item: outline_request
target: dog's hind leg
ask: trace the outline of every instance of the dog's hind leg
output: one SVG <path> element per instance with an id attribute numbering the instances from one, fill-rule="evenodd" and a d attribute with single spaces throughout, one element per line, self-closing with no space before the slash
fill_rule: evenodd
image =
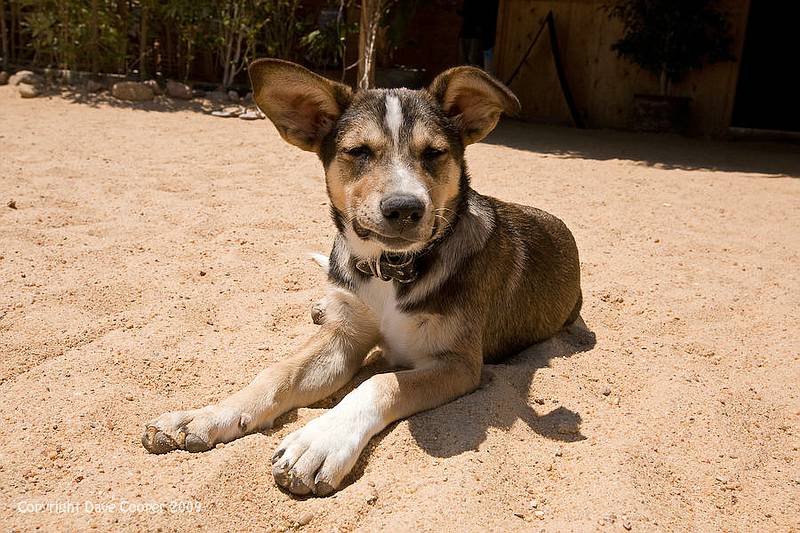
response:
<path id="1" fill-rule="evenodd" d="M 378 330 L 371 312 L 354 295 L 334 287 L 326 299 L 326 319 L 324 324 L 295 357 L 288 358 L 262 371 L 247 387 L 218 403 L 194 410 L 166 413 L 149 423 L 142 438 L 143 446 L 152 453 L 164 453 L 178 448 L 190 451 L 204 451 L 221 442 L 226 442 L 260 429 L 270 427 L 275 418 L 293 408 L 309 405 L 333 393 L 349 381 L 360 367 L 369 351 L 378 341 Z"/>

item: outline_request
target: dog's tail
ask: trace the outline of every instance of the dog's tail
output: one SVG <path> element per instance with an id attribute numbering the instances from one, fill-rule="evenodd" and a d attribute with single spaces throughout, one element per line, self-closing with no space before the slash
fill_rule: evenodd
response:
<path id="1" fill-rule="evenodd" d="M 317 252 L 309 252 L 309 258 L 319 265 L 326 273 L 329 272 L 329 257 Z"/>

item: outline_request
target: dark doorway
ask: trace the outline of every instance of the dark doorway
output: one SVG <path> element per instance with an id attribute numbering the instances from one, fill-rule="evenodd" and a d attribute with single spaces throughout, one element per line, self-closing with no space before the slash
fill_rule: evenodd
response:
<path id="1" fill-rule="evenodd" d="M 797 85 L 796 65 L 798 48 L 797 23 L 800 18 L 800 3 L 752 0 L 751 4 L 731 126 L 747 128 L 800 132 L 800 92 Z"/>

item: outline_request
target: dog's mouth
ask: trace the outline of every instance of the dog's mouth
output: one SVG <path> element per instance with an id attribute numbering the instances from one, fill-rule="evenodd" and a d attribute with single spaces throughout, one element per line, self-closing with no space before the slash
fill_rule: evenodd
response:
<path id="1" fill-rule="evenodd" d="M 355 234 L 360 238 L 366 240 L 372 240 L 377 242 L 384 246 L 385 250 L 392 252 L 406 252 L 425 244 L 436 231 L 436 224 L 434 223 L 430 236 L 421 239 L 419 235 L 412 237 L 400 234 L 394 234 L 388 235 L 375 229 L 365 227 L 356 220 L 353 220 L 352 225 Z"/>

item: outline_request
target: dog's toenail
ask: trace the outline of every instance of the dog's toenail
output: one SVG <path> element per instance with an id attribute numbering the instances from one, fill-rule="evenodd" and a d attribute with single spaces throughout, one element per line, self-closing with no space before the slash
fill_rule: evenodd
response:
<path id="1" fill-rule="evenodd" d="M 301 478 L 297 476 L 296 472 L 290 470 L 289 475 L 289 485 L 288 490 L 293 493 L 299 495 L 305 495 L 311 492 L 310 488 L 309 488 Z"/>
<path id="2" fill-rule="evenodd" d="M 271 462 L 274 465 L 283 455 L 285 451 L 285 449 L 280 449 L 276 451 L 272 457 Z"/>
<path id="3" fill-rule="evenodd" d="M 321 496 L 323 497 L 331 495 L 335 490 L 333 486 L 328 483 L 324 481 L 317 481 L 315 485 L 314 492 L 317 496 Z"/>

